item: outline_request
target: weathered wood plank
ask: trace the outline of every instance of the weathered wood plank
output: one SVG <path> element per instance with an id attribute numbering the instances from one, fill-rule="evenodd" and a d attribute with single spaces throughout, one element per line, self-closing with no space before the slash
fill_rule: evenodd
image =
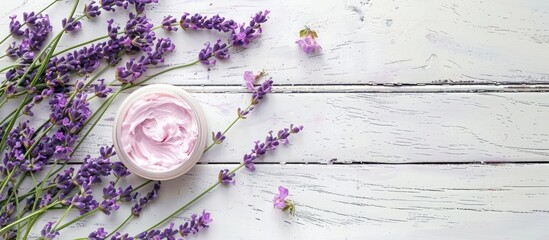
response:
<path id="1" fill-rule="evenodd" d="M 265 100 L 248 119 L 238 123 L 228 134 L 226 142 L 205 155 L 202 162 L 239 162 L 244 153 L 253 147 L 253 142 L 262 139 L 268 130 L 277 130 L 293 123 L 305 125 L 305 131 L 295 137 L 292 147 L 285 149 L 265 160 L 271 162 L 315 162 L 326 163 L 334 159 L 338 162 L 374 162 L 393 163 L 416 162 L 471 162 L 548 161 L 549 126 L 544 121 L 549 118 L 549 93 L 324 93 L 274 93 Z M 211 131 L 221 131 L 234 119 L 236 109 L 246 105 L 250 96 L 246 93 L 192 93 L 203 105 Z M 100 145 L 111 143 L 112 126 L 115 113 L 126 92 L 119 97 L 79 151 L 76 158 L 95 153 Z M 37 111 L 35 118 L 47 118 L 44 111 Z M 94 101 L 94 107 L 99 106 L 100 101 Z"/>
<path id="2" fill-rule="evenodd" d="M 182 12 L 198 12 L 210 15 L 218 13 L 244 23 L 256 11 L 267 9 L 272 11 L 270 21 L 265 26 L 263 37 L 245 51 L 239 51 L 233 55 L 230 61 L 218 64 L 209 71 L 204 67 L 197 66 L 162 76 L 158 81 L 176 84 L 240 84 L 235 79 L 240 78 L 243 71 L 266 69 L 282 83 L 291 84 L 332 84 L 336 83 L 385 84 L 430 84 L 509 83 L 549 83 L 549 71 L 547 67 L 549 47 L 549 1 L 517 0 L 494 3 L 442 1 L 438 0 L 420 1 L 414 0 L 387 2 L 352 0 L 346 1 L 311 0 L 297 1 L 284 0 L 227 2 L 223 1 L 189 1 L 167 0 L 147 11 L 148 16 L 158 22 L 166 15 L 180 16 Z M 194 60 L 204 41 L 214 41 L 218 37 L 227 38 L 225 34 L 199 33 L 180 31 L 170 34 L 160 32 L 157 36 L 169 36 L 178 43 L 177 51 L 167 59 L 167 64 L 185 63 Z M 126 11 L 121 10 L 114 13 L 105 13 L 91 22 L 85 22 L 83 30 L 75 34 L 70 34 L 59 43 L 61 48 L 93 38 L 105 33 L 105 20 L 114 17 L 119 24 L 125 24 Z M 298 32 L 306 24 L 319 32 L 323 53 L 315 56 L 304 56 L 294 43 Z M 0 22 L 1 35 L 7 33 L 8 15 L 37 9 L 47 4 L 49 0 L 41 1 L 7 1 L 0 14 L 4 20 Z M 60 29 L 60 20 L 67 15 L 71 1 L 64 1 L 50 11 L 56 29 Z"/>
<path id="3" fill-rule="evenodd" d="M 546 177 L 549 165 L 545 164 L 499 165 L 358 165 L 350 166 L 326 165 L 260 165 L 254 173 L 244 170 L 237 173 L 236 184 L 216 189 L 181 215 L 185 217 L 205 209 L 211 212 L 214 221 L 207 231 L 200 233 L 195 237 L 202 239 L 362 239 L 372 238 L 395 239 L 422 239 L 426 237 L 436 239 L 510 239 L 520 236 L 525 239 L 543 239 L 549 236 L 546 232 L 546 220 L 549 216 L 549 185 Z M 231 168 L 236 165 L 201 165 L 192 169 L 190 173 L 177 179 L 163 183 L 160 196 L 141 216 L 125 229 L 131 233 L 137 233 L 159 220 L 200 193 L 216 180 L 220 168 Z M 128 215 L 129 206 L 124 205 L 122 209 L 108 217 L 96 216 L 63 232 L 62 239 L 81 237 L 101 226 L 111 230 Z M 273 209 L 271 201 L 280 184 L 291 190 L 289 198 L 297 203 L 297 213 L 294 218 Z M 57 218 L 58 214 L 44 216 L 37 227 Z M 183 221 L 179 218 L 174 221 Z"/>

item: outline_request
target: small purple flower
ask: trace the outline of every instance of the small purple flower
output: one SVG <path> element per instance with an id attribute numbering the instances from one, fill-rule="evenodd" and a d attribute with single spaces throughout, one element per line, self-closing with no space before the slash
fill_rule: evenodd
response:
<path id="1" fill-rule="evenodd" d="M 113 162 L 112 165 L 112 173 L 117 177 L 123 177 L 127 176 L 131 174 L 130 172 L 125 165 L 121 162 Z"/>
<path id="2" fill-rule="evenodd" d="M 153 3 L 158 3 L 158 0 L 128 0 L 128 2 L 135 5 L 136 11 L 139 15 L 141 13 L 145 10 L 145 6 L 148 4 Z"/>
<path id="3" fill-rule="evenodd" d="M 267 15 L 271 12 L 266 9 L 263 13 L 263 11 L 258 12 L 255 16 L 254 15 L 248 25 L 243 24 L 238 28 L 233 29 L 230 37 L 232 45 L 238 47 L 246 47 L 253 40 L 261 35 L 262 31 L 261 24 L 267 21 Z"/>
<path id="4" fill-rule="evenodd" d="M 100 98 L 104 98 L 108 96 L 108 94 L 112 92 L 112 88 L 106 86 L 105 82 L 104 84 L 105 79 L 99 79 L 98 81 L 99 83 L 94 85 L 94 91 L 96 96 Z"/>
<path id="5" fill-rule="evenodd" d="M 295 42 L 306 54 L 310 54 L 321 50 L 322 49 L 320 45 L 316 42 L 316 38 L 318 38 L 318 37 L 317 33 L 309 28 L 306 28 L 300 31 L 300 39 Z"/>
<path id="6" fill-rule="evenodd" d="M 41 231 L 41 237 L 46 240 L 51 240 L 55 238 L 55 237 L 59 235 L 59 232 L 57 231 L 52 232 L 52 230 L 53 224 L 56 222 L 48 222 Z"/>
<path id="7" fill-rule="evenodd" d="M 306 36 L 295 42 L 298 44 L 306 54 L 310 54 L 320 50 L 322 49 L 320 45 L 318 45 L 318 44 L 314 38 L 310 36 Z"/>
<path id="8" fill-rule="evenodd" d="M 11 15 L 9 18 L 11 19 L 9 25 L 10 31 L 13 35 L 17 36 L 21 36 L 25 34 L 25 32 L 21 30 L 22 25 L 19 21 L 15 20 L 18 17 L 15 15 Z"/>
<path id="9" fill-rule="evenodd" d="M 245 71 L 243 77 L 244 81 L 244 85 L 248 90 L 253 91 L 254 89 L 254 85 L 257 81 L 257 80 L 266 75 L 265 71 L 261 71 L 260 73 L 256 75 L 251 71 Z"/>
<path id="10" fill-rule="evenodd" d="M 118 197 L 119 191 L 118 193 L 116 189 L 114 186 L 115 183 L 112 181 L 110 181 L 108 186 L 104 187 L 103 190 L 103 198 L 105 199 L 109 199 Z"/>
<path id="11" fill-rule="evenodd" d="M 271 92 L 273 83 L 272 79 L 269 79 L 264 82 L 259 86 L 253 90 L 252 95 L 252 103 L 253 105 L 257 105 L 259 102 L 266 94 Z"/>
<path id="12" fill-rule="evenodd" d="M 212 222 L 211 216 L 210 213 L 209 213 L 204 210 L 199 218 L 196 214 L 191 215 L 191 220 L 190 220 L 179 226 L 179 234 L 183 237 L 185 237 L 192 233 L 193 234 L 197 234 L 195 233 L 199 232 L 200 228 L 208 228 L 209 226 L 208 224 Z"/>
<path id="13" fill-rule="evenodd" d="M 35 24 L 37 19 L 38 19 L 38 16 L 33 12 L 28 13 L 24 12 L 23 14 L 23 18 L 24 22 L 25 22 L 30 25 L 34 25 Z"/>
<path id="14" fill-rule="evenodd" d="M 170 15 L 169 15 L 165 17 L 164 18 L 161 24 L 162 24 L 162 28 L 168 31 L 175 31 L 179 30 L 177 28 L 173 26 L 177 21 L 175 17 L 173 17 Z"/>
<path id="15" fill-rule="evenodd" d="M 254 83 L 255 83 L 257 79 L 255 73 L 254 75 L 252 71 L 245 71 L 243 77 L 245 83 L 244 84 L 244 85 L 248 90 L 253 91 L 254 89 Z"/>
<path id="16" fill-rule="evenodd" d="M 198 58 L 200 61 L 201 62 L 206 65 L 215 65 L 216 61 L 215 59 L 211 60 L 209 60 L 212 56 L 213 50 L 209 41 L 204 44 L 205 46 L 199 53 Z"/>
<path id="17" fill-rule="evenodd" d="M 286 199 L 289 193 L 288 189 L 282 186 L 279 186 L 278 189 L 279 193 L 273 198 L 273 204 L 274 208 L 279 209 L 283 211 L 289 211 L 293 216 L 295 213 L 295 204 L 291 201 Z"/>
<path id="18" fill-rule="evenodd" d="M 129 202 L 134 199 L 137 195 L 137 193 L 132 196 L 133 188 L 132 186 L 128 186 L 124 191 L 120 186 L 118 189 L 118 193 L 120 201 L 127 202 Z"/>
<path id="19" fill-rule="evenodd" d="M 104 213 L 108 215 L 110 215 L 111 211 L 116 210 L 118 210 L 120 206 L 118 204 L 117 206 L 116 199 L 114 198 L 110 199 L 107 199 L 103 200 L 99 206 L 99 209 Z"/>
<path id="20" fill-rule="evenodd" d="M 279 194 L 275 195 L 274 199 L 273 200 L 273 204 L 274 208 L 280 209 L 284 209 L 286 206 L 286 202 L 285 198 L 287 197 L 289 193 L 288 189 L 284 188 L 283 186 L 279 186 L 278 188 Z"/>
<path id="21" fill-rule="evenodd" d="M 135 59 L 133 58 L 128 62 L 127 62 L 125 66 L 119 67 L 116 70 L 116 79 L 123 83 L 131 83 L 144 74 L 147 69 L 145 66 L 144 61 L 145 60 L 144 56 L 142 56 L 139 61 L 135 62 Z"/>
<path id="22" fill-rule="evenodd" d="M 104 229 L 104 228 L 100 227 L 102 228 L 98 228 L 96 231 L 92 232 L 88 235 L 88 239 L 91 240 L 104 240 L 108 234 Z"/>
<path id="23" fill-rule="evenodd" d="M 97 7 L 95 4 L 96 3 L 95 1 L 91 1 L 89 5 L 85 5 L 84 9 L 84 13 L 87 18 L 90 19 L 100 15 L 101 13 L 101 12 L 98 5 Z"/>
<path id="24" fill-rule="evenodd" d="M 219 182 L 223 184 L 233 184 L 236 182 L 233 179 L 235 175 L 235 173 L 229 173 L 231 172 L 227 169 L 222 169 L 224 170 L 220 170 L 218 177 Z"/>
<path id="25" fill-rule="evenodd" d="M 216 133 L 212 132 L 212 139 L 215 144 L 220 144 L 224 141 L 225 137 L 223 134 L 224 133 L 218 132 Z"/>
<path id="26" fill-rule="evenodd" d="M 206 65 L 215 65 L 216 61 L 215 59 L 210 60 L 210 58 L 214 57 L 218 59 L 226 59 L 230 57 L 230 56 L 228 52 L 228 46 L 226 43 L 222 43 L 220 39 L 217 39 L 216 43 L 212 47 L 209 41 L 204 44 L 206 46 L 199 53 L 198 57 L 201 62 Z"/>
<path id="27" fill-rule="evenodd" d="M 82 24 L 81 23 L 80 21 L 75 21 L 74 17 L 73 19 L 72 17 L 68 22 L 66 18 L 65 18 L 63 19 L 62 20 L 62 27 L 63 27 L 65 31 L 70 32 L 76 31 L 80 29 Z"/>

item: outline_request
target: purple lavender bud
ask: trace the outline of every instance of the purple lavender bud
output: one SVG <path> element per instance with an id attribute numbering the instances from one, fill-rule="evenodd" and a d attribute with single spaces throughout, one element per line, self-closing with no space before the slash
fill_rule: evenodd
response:
<path id="1" fill-rule="evenodd" d="M 179 226 L 179 234 L 183 237 L 185 237 L 191 234 L 196 234 L 202 228 L 208 228 L 209 226 L 208 224 L 212 222 L 211 215 L 204 210 L 199 218 L 196 214 L 191 215 L 191 220 L 190 220 Z"/>
<path id="2" fill-rule="evenodd" d="M 8 83 L 7 87 L 5 88 L 5 92 L 8 98 L 11 97 L 14 93 L 15 95 L 15 85 L 11 83 Z"/>
<path id="3" fill-rule="evenodd" d="M 105 159 L 116 155 L 116 153 L 112 144 L 110 147 L 104 146 L 100 147 L 100 155 Z"/>
<path id="4" fill-rule="evenodd" d="M 262 31 L 261 24 L 267 21 L 267 16 L 270 12 L 266 9 L 264 12 L 260 11 L 253 17 L 248 26 L 246 26 L 243 24 L 238 28 L 233 29 L 231 35 L 231 45 L 238 47 L 244 47 L 248 45 L 251 41 L 260 36 Z"/>
<path id="5" fill-rule="evenodd" d="M 48 222 L 43 228 L 41 231 L 41 235 L 42 239 L 48 240 L 52 240 L 53 239 L 60 234 L 59 233 L 58 231 L 53 231 L 52 233 L 52 229 L 53 225 L 55 222 Z"/>
<path id="6" fill-rule="evenodd" d="M 28 33 L 29 44 L 30 48 L 36 50 L 40 48 L 50 32 L 52 31 L 52 27 L 50 23 L 49 17 L 46 13 L 46 15 L 37 14 L 39 15 L 36 15 L 36 19 L 34 20 L 34 24 L 32 28 Z"/>
<path id="7" fill-rule="evenodd" d="M 116 232 L 111 238 L 111 240 L 131 240 L 135 239 L 133 237 L 129 237 L 128 233 L 124 234 L 122 234 L 118 232 Z"/>
<path id="8" fill-rule="evenodd" d="M 89 5 L 85 5 L 84 8 L 84 15 L 89 19 L 93 18 L 100 15 L 101 13 L 101 12 L 98 5 L 97 7 L 95 4 L 96 3 L 95 1 L 91 1 Z"/>
<path id="9" fill-rule="evenodd" d="M 220 144 L 224 141 L 225 137 L 223 134 L 224 133 L 218 132 L 216 133 L 212 132 L 212 139 L 215 144 Z"/>
<path id="10" fill-rule="evenodd" d="M 63 171 L 65 172 L 62 174 L 58 174 L 56 178 L 54 180 L 55 185 L 56 183 L 57 188 L 64 189 L 70 189 L 75 186 L 74 185 L 72 178 L 74 170 L 74 168 L 70 168 Z"/>
<path id="11" fill-rule="evenodd" d="M 115 22 L 113 21 L 115 20 L 111 19 L 107 21 L 108 25 L 107 29 L 108 31 L 108 35 L 112 40 L 116 40 L 118 34 L 118 30 L 121 28 L 118 26 L 114 27 L 111 25 Z"/>
<path id="12" fill-rule="evenodd" d="M 34 114 L 31 110 L 34 105 L 34 103 L 32 102 L 28 104 L 26 104 L 23 108 L 22 113 L 29 116 L 34 116 Z"/>
<path id="13" fill-rule="evenodd" d="M 243 161 L 245 165 L 245 167 L 251 171 L 253 171 L 255 170 L 255 166 L 253 161 L 257 158 L 256 157 L 254 154 L 245 154 L 243 158 Z"/>
<path id="14" fill-rule="evenodd" d="M 47 206 L 51 203 L 52 203 L 53 198 L 52 200 L 51 195 L 51 194 L 47 193 L 49 194 L 46 194 L 42 197 L 40 198 L 39 205 L 38 204 L 39 208 L 40 209 L 41 209 Z"/>
<path id="15" fill-rule="evenodd" d="M 210 223 L 214 220 L 211 218 L 211 214 L 203 210 L 202 214 L 199 218 L 198 221 L 198 225 L 203 228 L 208 228 Z"/>
<path id="16" fill-rule="evenodd" d="M 108 215 L 110 215 L 111 211 L 115 210 L 115 211 L 119 209 L 120 206 L 116 204 L 116 199 L 112 198 L 114 199 L 107 199 L 103 200 L 99 206 L 100 211 Z"/>
<path id="17" fill-rule="evenodd" d="M 174 223 L 170 223 L 169 227 L 168 227 L 162 231 L 160 235 L 162 237 L 160 238 L 171 239 L 169 240 L 174 239 L 174 240 L 176 239 L 175 236 L 178 232 L 178 230 L 176 229 L 174 229 Z"/>
<path id="18" fill-rule="evenodd" d="M 88 239 L 91 240 L 104 240 L 108 234 L 108 233 L 104 231 L 104 228 L 98 228 L 96 231 L 92 232 L 88 235 Z"/>
<path id="19" fill-rule="evenodd" d="M 227 59 L 230 57 L 226 43 L 221 43 L 221 39 L 218 39 L 214 45 L 212 51 L 213 51 L 213 55 L 218 59 Z"/>
<path id="20" fill-rule="evenodd" d="M 259 102 L 266 94 L 271 92 L 273 83 L 272 79 L 269 79 L 262 83 L 261 85 L 254 89 L 253 93 L 252 94 L 252 103 L 253 105 L 257 105 Z"/>
<path id="21" fill-rule="evenodd" d="M 118 193 L 119 194 L 114 186 L 116 184 L 112 181 L 110 181 L 108 186 L 103 188 L 103 198 L 106 199 L 110 199 L 118 197 Z"/>
<path id="22" fill-rule="evenodd" d="M 21 30 L 22 25 L 21 24 L 19 21 L 15 20 L 18 17 L 15 15 L 13 15 L 9 17 L 11 20 L 9 24 L 10 32 L 15 36 L 21 36 L 25 34 L 25 32 Z"/>
<path id="23" fill-rule="evenodd" d="M 267 20 L 267 16 L 270 12 L 269 10 L 265 10 L 264 12 L 261 11 L 257 13 L 256 14 L 252 19 L 249 24 L 250 27 L 253 27 L 261 24 L 266 22 Z"/>
<path id="24" fill-rule="evenodd" d="M 135 5 L 136 11 L 139 15 L 141 13 L 145 10 L 145 6 L 148 4 L 153 3 L 158 3 L 158 0 L 128 0 L 130 3 Z"/>
<path id="25" fill-rule="evenodd" d="M 65 18 L 63 19 L 62 20 L 62 27 L 63 27 L 65 31 L 70 32 L 76 31 L 80 29 L 82 24 L 81 23 L 80 21 L 75 21 L 74 17 L 73 19 L 72 17 L 68 22 L 66 18 Z"/>
<path id="26" fill-rule="evenodd" d="M 131 174 L 130 172 L 125 166 L 122 162 L 115 162 L 113 163 L 112 164 L 112 170 L 113 174 L 117 177 L 123 177 L 127 176 Z"/>
<path id="27" fill-rule="evenodd" d="M 105 98 L 109 95 L 108 94 L 112 92 L 112 88 L 106 86 L 105 82 L 104 84 L 104 79 L 102 79 L 98 80 L 99 83 L 94 85 L 94 91 L 96 96 L 100 98 Z"/>
<path id="28" fill-rule="evenodd" d="M 114 6 L 122 7 L 125 9 L 127 9 L 129 0 L 101 0 L 101 8 L 103 8 L 105 10 L 114 12 L 115 10 Z"/>
<path id="29" fill-rule="evenodd" d="M 171 16 L 172 15 L 169 15 L 165 17 L 164 18 L 161 24 L 162 24 L 162 28 L 168 31 L 176 31 L 179 30 L 175 27 L 173 27 L 173 24 L 177 22 L 176 18 Z"/>
<path id="30" fill-rule="evenodd" d="M 203 45 L 205 45 L 205 49 L 204 47 L 199 53 L 198 58 L 200 61 L 201 62 L 206 65 L 215 65 L 216 61 L 215 59 L 211 60 L 208 60 L 212 57 L 213 51 L 212 47 L 209 45 L 212 45 L 208 42 L 207 42 Z"/>
<path id="31" fill-rule="evenodd" d="M 77 81 L 75 87 L 76 89 L 75 90 L 79 92 L 83 90 L 85 85 L 84 81 Z"/>
<path id="32" fill-rule="evenodd" d="M 23 18 L 24 22 L 25 22 L 30 25 L 34 25 L 37 19 L 38 19 L 34 12 L 26 13 L 25 11 L 23 14 Z"/>
<path id="33" fill-rule="evenodd" d="M 118 193 L 120 201 L 129 202 L 137 196 L 135 195 L 132 196 L 133 187 L 132 186 L 128 186 L 124 191 L 120 186 L 118 189 Z"/>
<path id="34" fill-rule="evenodd" d="M 169 52 L 170 54 L 175 49 L 175 45 L 172 42 L 170 38 L 159 38 L 156 44 L 154 51 L 148 54 L 147 58 L 148 62 L 148 64 L 156 65 L 159 63 L 163 63 L 164 61 L 164 57 L 163 55 Z"/>
<path id="35" fill-rule="evenodd" d="M 129 83 L 133 82 L 143 74 L 147 69 L 146 70 L 145 64 L 143 64 L 144 59 L 143 55 L 140 60 L 136 62 L 134 58 L 130 59 L 130 61 L 126 63 L 126 67 L 118 67 L 116 70 L 116 79 L 123 83 Z"/>
<path id="36" fill-rule="evenodd" d="M 236 182 L 233 179 L 235 175 L 235 173 L 229 173 L 231 172 L 227 169 L 222 169 L 224 170 L 220 170 L 220 172 L 218 175 L 218 181 L 223 184 L 233 184 Z"/>

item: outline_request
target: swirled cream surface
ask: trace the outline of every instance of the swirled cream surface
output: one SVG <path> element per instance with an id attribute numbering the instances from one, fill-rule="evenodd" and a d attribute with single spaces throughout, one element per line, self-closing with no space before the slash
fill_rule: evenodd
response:
<path id="1" fill-rule="evenodd" d="M 156 172 L 161 172 L 173 170 L 188 161 L 193 150 L 198 137 L 197 117 L 189 104 L 184 100 L 176 95 L 161 93 L 152 93 L 142 97 L 131 104 L 122 120 L 120 135 L 120 144 L 133 163 L 144 170 Z"/>

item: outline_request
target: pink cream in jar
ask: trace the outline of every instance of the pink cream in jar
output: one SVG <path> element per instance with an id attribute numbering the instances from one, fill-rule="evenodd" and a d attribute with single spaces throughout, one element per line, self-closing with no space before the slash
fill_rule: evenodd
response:
<path id="1" fill-rule="evenodd" d="M 204 114 L 199 104 L 186 92 L 179 88 L 169 85 L 158 84 L 144 87 L 130 94 L 122 104 L 116 116 L 113 134 L 116 151 L 123 163 L 134 173 L 145 178 L 155 180 L 165 180 L 174 178 L 183 174 L 192 168 L 200 158 L 206 145 L 207 128 Z"/>

